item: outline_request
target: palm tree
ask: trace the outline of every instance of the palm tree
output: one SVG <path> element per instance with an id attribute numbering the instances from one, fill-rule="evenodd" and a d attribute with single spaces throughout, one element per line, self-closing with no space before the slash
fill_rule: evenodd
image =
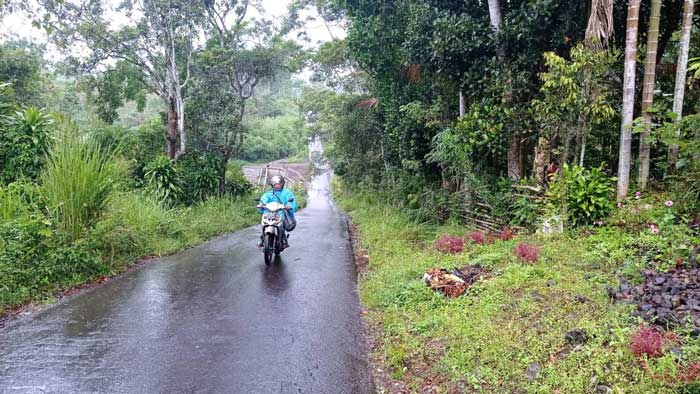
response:
<path id="1" fill-rule="evenodd" d="M 604 50 L 609 40 L 612 36 L 614 32 L 613 13 L 613 0 L 591 0 L 591 12 L 589 18 L 585 36 L 585 43 L 587 47 L 597 51 Z M 587 136 L 588 132 L 586 127 L 579 127 L 579 139 L 580 145 L 579 166 L 583 167 L 586 151 Z M 586 74 L 585 80 L 586 85 L 585 89 L 587 95 L 594 96 L 596 92 L 590 92 L 590 68 L 586 67 L 584 71 Z"/>
<path id="2" fill-rule="evenodd" d="M 618 201 L 627 197 L 629 182 L 629 177 L 631 162 L 631 149 L 632 127 L 634 111 L 635 74 L 639 10 L 640 0 L 629 0 L 628 7 L 626 31 L 626 43 L 624 67 L 623 96 L 623 102 L 621 132 L 619 153 L 618 174 L 617 195 Z"/>
<path id="3" fill-rule="evenodd" d="M 652 0 L 647 39 L 644 74 L 642 100 L 642 114 L 644 121 L 644 131 L 640 134 L 639 149 L 639 172 L 638 183 L 641 190 L 646 189 L 649 175 L 650 159 L 650 147 L 646 139 L 650 135 L 651 129 L 652 114 L 649 110 L 653 105 L 656 66 L 661 6 L 661 0 Z"/>
<path id="4" fill-rule="evenodd" d="M 613 34 L 613 0 L 591 0 L 591 13 L 589 18 L 585 36 L 587 45 L 590 47 L 601 50 L 607 46 L 608 41 Z"/>

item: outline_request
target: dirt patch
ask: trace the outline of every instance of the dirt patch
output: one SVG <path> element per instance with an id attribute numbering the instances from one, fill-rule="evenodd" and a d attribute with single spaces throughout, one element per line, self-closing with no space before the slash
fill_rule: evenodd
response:
<path id="1" fill-rule="evenodd" d="M 694 267 L 674 267 L 665 272 L 660 272 L 653 270 L 646 270 L 642 272 L 646 281 L 636 287 L 623 282 L 616 291 L 611 293 L 612 297 L 620 301 L 630 301 L 636 304 L 637 308 L 634 314 L 643 318 L 650 323 L 665 327 L 670 327 L 687 323 L 700 327 L 700 268 Z"/>
<path id="2" fill-rule="evenodd" d="M 485 268 L 478 265 L 464 267 L 450 271 L 440 268 L 434 268 L 427 271 L 423 277 L 424 281 L 430 286 L 432 290 L 440 292 L 446 296 L 451 298 L 455 298 L 464 294 L 472 285 L 480 280 L 486 279 L 491 277 L 491 272 Z"/>
<path id="3" fill-rule="evenodd" d="M 347 221 L 350 239 L 357 273 L 358 279 L 364 278 L 367 272 L 369 261 L 369 254 L 368 250 L 361 247 L 359 243 L 359 236 L 357 227 L 349 217 Z"/>

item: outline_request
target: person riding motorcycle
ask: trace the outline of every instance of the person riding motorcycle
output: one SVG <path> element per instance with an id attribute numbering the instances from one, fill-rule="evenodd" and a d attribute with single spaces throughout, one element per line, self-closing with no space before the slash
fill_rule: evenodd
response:
<path id="1" fill-rule="evenodd" d="M 268 203 L 275 202 L 285 205 L 286 211 L 282 214 L 286 215 L 288 213 L 293 218 L 297 205 L 294 193 L 290 190 L 284 188 L 285 184 L 284 176 L 276 175 L 271 178 L 270 183 L 272 189 L 265 192 L 261 197 L 257 206 L 259 213 L 264 213 L 263 206 Z M 284 248 L 288 248 L 288 235 L 283 224 L 280 229 L 281 233 L 281 240 Z M 261 239 L 257 246 L 262 247 L 263 245 L 262 234 Z"/>

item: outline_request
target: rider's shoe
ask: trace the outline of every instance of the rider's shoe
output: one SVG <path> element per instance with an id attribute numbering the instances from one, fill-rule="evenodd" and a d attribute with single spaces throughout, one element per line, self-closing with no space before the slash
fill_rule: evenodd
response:
<path id="1" fill-rule="evenodd" d="M 262 240 L 261 240 L 257 243 L 257 247 L 259 248 L 262 248 L 264 245 Z"/>

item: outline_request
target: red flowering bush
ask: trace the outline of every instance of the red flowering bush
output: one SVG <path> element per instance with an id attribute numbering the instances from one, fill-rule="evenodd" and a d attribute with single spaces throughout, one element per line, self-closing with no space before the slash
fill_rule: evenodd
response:
<path id="1" fill-rule="evenodd" d="M 437 250 L 444 253 L 455 254 L 463 252 L 463 239 L 459 237 L 450 235 L 443 235 L 435 242 L 435 246 Z"/>
<path id="2" fill-rule="evenodd" d="M 508 227 L 506 226 L 501 230 L 500 237 L 501 240 L 506 241 L 510 240 L 514 238 L 516 234 Z"/>
<path id="3" fill-rule="evenodd" d="M 486 238 L 485 234 L 479 231 L 474 231 L 469 234 L 469 239 L 473 242 L 477 244 L 485 244 L 487 239 Z"/>
<path id="4" fill-rule="evenodd" d="M 643 355 L 653 358 L 660 357 L 663 352 L 664 336 L 656 329 L 651 327 L 643 326 L 638 329 L 638 331 L 632 335 L 631 350 L 636 357 L 640 357 Z"/>
<path id="5" fill-rule="evenodd" d="M 540 253 L 539 247 L 535 245 L 529 245 L 524 243 L 520 243 L 514 248 L 514 252 L 521 260 L 532 263 L 538 261 Z"/>
<path id="6" fill-rule="evenodd" d="M 679 377 L 682 382 L 689 383 L 697 381 L 700 381 L 700 363 L 695 362 L 689 365 L 681 372 Z"/>

